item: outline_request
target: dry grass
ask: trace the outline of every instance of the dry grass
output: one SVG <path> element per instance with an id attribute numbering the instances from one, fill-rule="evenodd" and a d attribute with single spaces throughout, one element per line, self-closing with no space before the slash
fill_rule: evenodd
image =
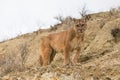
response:
<path id="1" fill-rule="evenodd" d="M 20 52 L 16 52 L 15 48 L 14 50 L 10 50 L 6 51 L 5 55 L 1 56 L 0 63 L 0 69 L 1 67 L 0 75 L 2 76 L 9 73 L 13 71 L 21 71 L 25 69 L 24 62 L 25 64 L 27 54 L 28 52 L 27 44 L 25 43 L 26 44 L 21 44 L 20 48 L 19 49 Z"/>
<path id="2" fill-rule="evenodd" d="M 119 56 L 120 48 L 119 49 L 120 43 L 120 25 L 119 27 L 120 22 L 120 18 L 118 17 L 114 17 L 116 13 L 117 13 L 118 16 L 118 12 L 113 12 L 109 14 L 109 12 L 105 12 L 94 14 L 91 15 L 91 19 L 88 22 L 88 27 L 86 31 L 85 40 L 85 52 L 82 52 L 79 61 L 82 65 L 74 66 L 63 67 L 62 62 L 63 59 L 61 59 L 59 53 L 56 57 L 55 61 L 50 65 L 46 67 L 42 67 L 39 65 L 37 65 L 38 60 L 39 56 L 39 45 L 41 36 L 43 36 L 69 28 L 70 26 L 74 24 L 72 21 L 73 18 L 66 18 L 63 23 L 59 24 L 56 25 L 51 28 L 56 28 L 54 29 L 41 29 L 35 32 L 28 34 L 20 36 L 11 40 L 9 40 L 3 43 L 0 43 L 0 76 L 4 76 L 0 78 L 2 80 L 16 80 L 20 79 L 27 80 L 41 80 L 47 78 L 55 80 L 55 79 L 66 80 L 71 80 L 69 79 L 78 80 L 105 80 L 118 80 L 120 79 L 119 75 L 120 73 L 119 68 L 120 70 L 120 60 Z M 115 43 L 114 38 L 117 42 L 117 44 Z M 5 79 L 6 76 L 8 76 L 8 79 Z M 111 14 L 113 17 L 109 17 Z"/>
<path id="3" fill-rule="evenodd" d="M 22 61 L 22 59 L 20 55 L 17 55 L 12 51 L 10 52 L 5 55 L 5 59 L 3 61 L 5 62 L 1 65 L 2 71 L 1 69 L 1 74 L 0 75 L 4 75 L 9 73 L 13 71 L 19 70 L 19 71 L 23 70 Z"/>

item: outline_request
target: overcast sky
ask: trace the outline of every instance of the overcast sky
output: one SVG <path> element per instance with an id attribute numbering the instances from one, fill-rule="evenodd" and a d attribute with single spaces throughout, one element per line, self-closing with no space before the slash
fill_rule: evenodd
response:
<path id="1" fill-rule="evenodd" d="M 53 25 L 57 23 L 58 21 L 54 19 L 55 16 L 60 15 L 65 16 L 63 17 L 69 16 L 76 17 L 74 18 L 79 18 L 80 16 L 78 12 L 79 12 L 84 5 L 86 5 L 86 7 L 89 13 L 99 12 L 102 11 L 106 11 L 113 7 L 117 7 L 120 6 L 120 0 L 0 0 L 0 41 L 3 40 L 10 38 L 22 33 L 26 33 L 34 31 L 40 28 L 40 27 L 44 28 L 48 28 L 51 25 Z"/>

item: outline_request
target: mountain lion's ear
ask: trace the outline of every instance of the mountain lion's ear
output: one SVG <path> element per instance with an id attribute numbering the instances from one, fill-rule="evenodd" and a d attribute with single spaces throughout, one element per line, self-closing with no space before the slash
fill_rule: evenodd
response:
<path id="1" fill-rule="evenodd" d="M 91 15 L 86 15 L 84 18 L 84 19 L 86 23 L 89 19 L 90 21 Z"/>

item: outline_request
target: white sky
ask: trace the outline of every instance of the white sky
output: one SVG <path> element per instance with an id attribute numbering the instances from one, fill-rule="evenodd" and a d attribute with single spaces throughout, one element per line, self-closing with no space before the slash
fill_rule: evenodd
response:
<path id="1" fill-rule="evenodd" d="M 78 13 L 85 4 L 90 13 L 104 11 L 111 9 L 109 8 L 120 6 L 120 0 L 0 0 L 0 41 L 3 40 L 13 37 L 21 33 L 26 33 L 31 32 L 40 28 L 41 25 L 43 29 L 44 28 L 48 28 L 50 25 L 54 25 L 58 21 L 53 18 L 59 14 L 65 17 L 68 16 L 76 17 L 76 18 L 80 17 L 79 13 Z"/>

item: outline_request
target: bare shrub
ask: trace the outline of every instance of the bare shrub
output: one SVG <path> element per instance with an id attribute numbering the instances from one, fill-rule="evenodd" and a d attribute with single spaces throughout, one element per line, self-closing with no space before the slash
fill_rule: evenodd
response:
<path id="1" fill-rule="evenodd" d="M 73 19 L 75 19 L 70 16 L 62 17 L 64 16 L 59 15 L 55 17 L 54 18 L 62 23 L 62 24 L 61 28 L 63 26 L 64 29 L 66 29 L 70 27 L 72 27 L 70 26 L 74 24 Z M 57 30 L 56 27 L 57 26 L 50 26 L 52 30 Z M 59 24 L 58 23 L 58 25 L 59 25 Z"/>
<path id="2" fill-rule="evenodd" d="M 71 16 L 67 16 L 64 20 L 64 23 L 68 25 L 70 25 L 73 19 Z"/>
<path id="3" fill-rule="evenodd" d="M 109 12 L 111 16 L 116 14 L 116 9 L 115 8 L 111 8 Z"/>
<path id="4" fill-rule="evenodd" d="M 72 16 L 67 16 L 64 20 L 63 24 L 64 22 L 63 27 L 64 25 L 64 30 L 68 29 L 69 27 L 73 26 L 74 22 L 74 18 L 70 17 Z"/>
<path id="5" fill-rule="evenodd" d="M 120 17 L 120 7 L 116 8 L 111 8 L 109 11 L 109 16 L 111 17 L 112 16 L 116 17 Z"/>
<path id="6" fill-rule="evenodd" d="M 86 7 L 86 6 L 85 4 L 79 12 L 81 16 L 81 17 L 85 17 L 87 15 L 88 11 Z"/>
<path id="7" fill-rule="evenodd" d="M 55 26 L 50 26 L 50 28 L 52 31 L 56 31 L 57 29 L 57 27 Z"/>
<path id="8" fill-rule="evenodd" d="M 61 22 L 61 24 L 64 20 L 63 16 L 61 15 L 59 15 L 53 18 Z"/>
<path id="9" fill-rule="evenodd" d="M 5 54 L 5 60 L 4 58 L 5 62 L 1 67 L 1 70 L 0 75 L 4 75 L 12 71 L 20 70 L 20 72 L 23 68 L 22 65 L 22 61 L 20 55 L 15 53 L 16 52 L 10 51 L 9 52 Z"/>
<path id="10" fill-rule="evenodd" d="M 120 5 L 117 9 L 117 10 L 120 15 Z"/>
<path id="11" fill-rule="evenodd" d="M 21 71 L 25 69 L 24 62 L 25 64 L 27 54 L 28 52 L 28 47 L 26 43 L 24 44 L 22 44 L 20 48 L 20 53 L 16 53 L 15 51 L 9 50 L 8 50 L 4 56 L 5 56 L 3 60 L 1 58 L 2 62 L 0 64 L 1 64 L 0 67 L 0 75 L 4 75 L 10 72 L 18 70 L 19 71 Z"/>
<path id="12" fill-rule="evenodd" d="M 28 49 L 27 43 L 25 43 L 21 45 L 20 50 L 21 55 L 20 55 L 22 59 L 22 65 L 24 68 L 24 66 L 26 59 L 27 54 L 29 50 Z"/>

